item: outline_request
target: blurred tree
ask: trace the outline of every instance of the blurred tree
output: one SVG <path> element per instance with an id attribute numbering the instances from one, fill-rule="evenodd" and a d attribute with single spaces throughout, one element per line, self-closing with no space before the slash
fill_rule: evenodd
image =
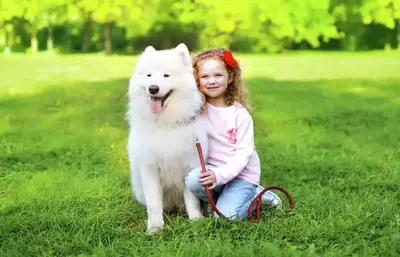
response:
<path id="1" fill-rule="evenodd" d="M 66 21 L 67 21 L 68 17 L 65 14 L 67 10 L 67 0 L 48 0 L 44 1 L 44 14 L 43 12 L 45 27 L 46 25 L 48 31 L 47 38 L 47 50 L 51 52 L 52 52 L 54 47 L 53 30 L 53 26 L 57 24 L 60 24 Z"/>
<path id="2" fill-rule="evenodd" d="M 100 23 L 104 24 L 104 38 L 105 52 L 109 55 L 112 51 L 112 28 L 114 23 L 123 17 L 124 12 L 129 15 L 131 14 L 135 14 L 135 11 L 138 12 L 138 8 L 139 1 L 113 0 L 101 0 L 99 6 L 94 12 L 93 16 L 96 21 Z M 133 12 L 125 10 L 134 10 Z"/>
<path id="3" fill-rule="evenodd" d="M 400 17 L 400 0 L 366 0 L 361 8 L 361 11 L 364 24 L 380 24 L 394 31 L 396 35 L 395 35 L 397 43 L 397 48 L 399 44 L 399 30 L 398 25 Z M 385 47 L 389 47 L 390 42 L 386 42 Z"/>
<path id="4" fill-rule="evenodd" d="M 65 8 L 65 4 L 64 0 L 48 0 L 44 1 L 38 0 L 22 0 L 19 5 L 14 5 L 18 8 L 18 12 L 14 16 L 21 18 L 25 21 L 27 26 L 26 28 L 29 33 L 31 37 L 31 53 L 38 53 L 38 41 L 37 34 L 40 29 L 44 28 L 48 28 L 48 38 L 47 42 L 48 50 L 53 51 L 53 46 L 52 27 L 56 22 L 61 22 L 63 18 L 63 8 Z"/>
<path id="5" fill-rule="evenodd" d="M 292 28 L 293 34 L 290 35 L 295 43 L 305 42 L 309 44 L 312 48 L 316 48 L 320 46 L 320 41 L 327 42 L 332 39 L 336 39 L 340 37 L 340 35 L 335 25 L 335 20 L 329 11 L 329 6 L 330 0 L 310 0 L 306 1 L 300 0 L 287 0 L 285 3 L 286 9 L 289 14 L 290 23 L 289 23 Z"/>
<path id="6" fill-rule="evenodd" d="M 0 0 L 0 24 L 3 29 L 0 31 L 4 33 L 4 52 L 5 54 L 9 54 L 11 52 L 11 48 L 13 43 L 12 37 L 13 38 L 12 32 L 13 34 L 13 20 L 14 16 L 21 16 L 22 14 L 22 8 L 20 8 L 16 5 L 15 5 L 13 0 Z"/>
<path id="7" fill-rule="evenodd" d="M 255 0 L 251 0 L 251 3 L 247 3 L 250 8 L 242 7 L 241 10 L 246 10 L 246 12 L 242 12 L 239 29 L 235 37 L 235 41 L 239 40 L 243 43 L 247 40 L 248 49 L 257 52 L 279 52 L 284 49 L 293 47 L 293 44 L 300 44 L 309 45 L 313 48 L 319 47 L 321 39 L 326 42 L 333 38 L 337 38 L 340 36 L 335 26 L 335 22 L 334 18 L 329 12 L 329 0 L 310 0 L 306 1 L 298 0 L 271 0 L 267 1 Z"/>
<path id="8" fill-rule="evenodd" d="M 339 30 L 345 33 L 342 47 L 347 50 L 368 49 L 368 43 L 364 42 L 365 38 L 364 36 L 369 25 L 379 24 L 393 31 L 398 35 L 396 41 L 399 42 L 399 32 L 398 25 L 400 17 L 400 0 L 354 0 L 350 1 L 340 0 L 331 0 L 331 10 L 336 20 L 336 24 Z M 372 40 L 377 40 L 376 38 Z"/>
<path id="9" fill-rule="evenodd" d="M 354 50 L 362 48 L 362 36 L 365 30 L 365 27 L 362 22 L 362 17 L 361 8 L 363 4 L 364 0 L 353 0 L 349 1 L 345 0 L 331 0 L 330 7 L 331 7 L 331 11 L 336 21 L 336 25 L 339 31 L 343 33 L 342 48 L 348 50 Z"/>
<path id="10" fill-rule="evenodd" d="M 395 30 L 397 42 L 397 49 L 399 49 L 400 51 L 400 0 L 394 0 L 393 2 L 394 16 L 396 20 L 396 28 Z"/>
<path id="11" fill-rule="evenodd" d="M 150 0 L 135 0 L 137 1 L 131 2 L 131 6 L 122 10 L 122 14 L 120 18 L 116 20 L 116 25 L 125 28 L 125 37 L 129 40 L 127 52 L 131 53 L 134 51 L 131 40 L 135 38 L 138 39 L 149 34 L 150 31 L 156 24 L 158 20 L 167 19 L 168 13 L 165 6 L 168 6 L 169 3 L 173 3 L 175 1 Z M 165 37 L 168 37 L 168 33 L 167 30 L 164 34 Z"/>
<path id="12" fill-rule="evenodd" d="M 250 0 L 246 8 L 246 12 L 242 14 L 238 29 L 235 31 L 234 40 L 231 47 L 238 50 L 243 47 L 254 52 L 280 52 L 290 44 L 291 39 L 295 33 L 294 28 L 290 21 L 291 18 L 285 4 L 284 0 L 271 0 L 267 1 L 257 0 Z"/>
<path id="13" fill-rule="evenodd" d="M 390 48 L 400 47 L 400 0 L 250 0 L 246 1 L 214 0 L 135 0 L 131 1 L 119 0 L 0 0 L 0 43 L 8 53 L 16 40 L 25 49 L 29 47 L 33 53 L 46 47 L 51 52 L 54 45 L 64 50 L 85 52 L 105 50 L 108 54 L 117 51 L 132 53 L 150 44 L 158 48 L 170 48 L 181 42 L 185 42 L 191 50 L 217 46 L 228 47 L 236 51 L 253 52 L 278 52 L 297 49 L 336 49 L 353 50 Z"/>
<path id="14" fill-rule="evenodd" d="M 69 21 L 77 21 L 81 23 L 83 27 L 82 32 L 82 37 L 81 52 L 88 52 L 90 47 L 93 18 L 92 19 L 93 12 L 100 6 L 99 0 L 74 0 L 68 6 L 67 16 Z"/>

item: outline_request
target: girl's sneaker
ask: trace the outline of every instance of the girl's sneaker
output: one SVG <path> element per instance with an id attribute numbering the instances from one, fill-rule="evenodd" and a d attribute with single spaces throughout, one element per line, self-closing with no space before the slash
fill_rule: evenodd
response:
<path id="1" fill-rule="evenodd" d="M 269 191 L 264 192 L 264 193 L 262 196 L 262 204 L 280 208 L 282 206 L 282 202 L 278 195 L 268 190 Z M 258 185 L 256 189 L 255 196 L 255 197 L 263 191 L 264 189 L 262 186 Z"/>

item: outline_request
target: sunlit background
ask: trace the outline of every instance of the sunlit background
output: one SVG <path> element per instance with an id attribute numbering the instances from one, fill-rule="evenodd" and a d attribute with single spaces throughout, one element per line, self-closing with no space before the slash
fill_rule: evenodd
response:
<path id="1" fill-rule="evenodd" d="M 53 51 L 65 53 L 88 52 L 98 52 L 131 54 L 139 52 L 147 45 L 151 44 L 158 48 L 170 48 L 183 41 L 193 50 L 219 45 L 240 52 L 274 53 L 292 50 L 316 49 L 321 50 L 349 50 L 398 49 L 400 45 L 400 2 L 396 0 L 251 0 L 242 1 L 234 0 L 229 1 L 191 0 L 135 0 L 131 1 L 119 0 L 0 0 L 0 47 L 5 53 L 16 52 L 35 53 L 39 51 Z"/>

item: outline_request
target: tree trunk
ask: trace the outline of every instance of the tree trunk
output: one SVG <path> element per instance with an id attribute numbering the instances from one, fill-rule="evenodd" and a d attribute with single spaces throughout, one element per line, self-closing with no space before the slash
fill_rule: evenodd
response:
<path id="1" fill-rule="evenodd" d="M 162 40 L 162 48 L 166 49 L 168 48 L 172 48 L 172 44 L 170 38 L 169 39 L 168 35 L 167 35 L 163 37 Z"/>
<path id="2" fill-rule="evenodd" d="M 54 47 L 53 36 L 52 24 L 50 23 L 49 22 L 48 28 L 48 32 L 47 45 L 47 49 L 49 52 L 53 52 Z"/>
<path id="3" fill-rule="evenodd" d="M 36 30 L 33 34 L 32 32 L 31 43 L 32 54 L 36 54 L 38 51 L 38 42 L 37 35 Z"/>
<path id="4" fill-rule="evenodd" d="M 15 41 L 14 38 L 16 35 L 14 32 L 14 27 L 13 23 L 9 22 L 5 22 L 4 25 L 5 31 L 4 35 L 5 43 L 4 54 L 9 55 L 11 52 L 12 45 L 13 45 Z"/>
<path id="5" fill-rule="evenodd" d="M 34 54 L 38 53 L 38 42 L 37 35 L 38 29 L 37 31 L 36 21 L 32 21 L 34 22 L 31 22 L 30 35 L 31 33 L 31 53 Z"/>
<path id="6" fill-rule="evenodd" d="M 6 28 L 5 33 L 5 45 L 4 54 L 9 55 L 11 51 L 10 46 L 11 37 L 10 33 Z"/>
<path id="7" fill-rule="evenodd" d="M 107 54 L 111 54 L 112 50 L 112 46 L 111 33 L 112 26 L 111 22 L 107 22 L 106 24 L 105 22 L 105 50 Z"/>
<path id="8" fill-rule="evenodd" d="M 397 25 L 397 49 L 400 50 L 400 19 L 397 19 L 397 23 L 396 21 Z"/>
<path id="9" fill-rule="evenodd" d="M 91 40 L 92 21 L 91 17 L 91 13 L 89 13 L 87 18 L 85 20 L 83 27 L 83 38 L 81 52 L 86 53 L 89 51 Z"/>

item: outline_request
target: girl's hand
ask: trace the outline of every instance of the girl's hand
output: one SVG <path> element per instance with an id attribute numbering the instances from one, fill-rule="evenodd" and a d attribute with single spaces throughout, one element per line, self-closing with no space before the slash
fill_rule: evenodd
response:
<path id="1" fill-rule="evenodd" d="M 209 188 L 211 189 L 215 187 L 216 180 L 215 173 L 213 171 L 209 170 L 208 169 L 205 173 L 201 173 L 200 176 L 200 184 L 204 186 L 208 185 L 210 186 Z"/>

